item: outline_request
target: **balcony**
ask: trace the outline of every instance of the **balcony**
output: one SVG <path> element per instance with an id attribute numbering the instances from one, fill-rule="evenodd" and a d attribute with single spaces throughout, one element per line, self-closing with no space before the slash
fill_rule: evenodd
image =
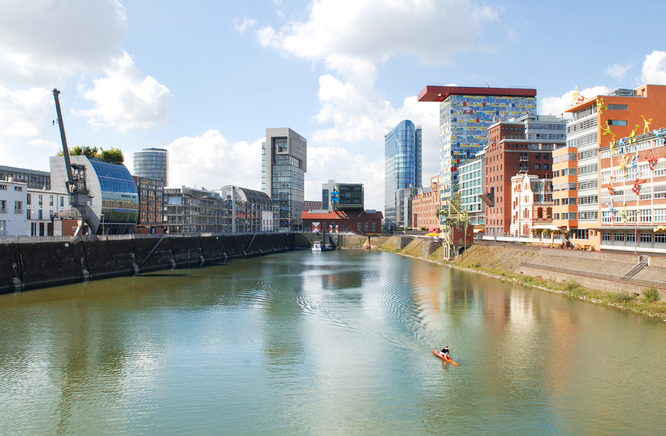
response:
<path id="1" fill-rule="evenodd" d="M 0 208 L 0 214 L 6 214 L 8 213 L 6 208 Z"/>
<path id="2" fill-rule="evenodd" d="M 14 214 L 22 214 L 24 213 L 24 209 L 14 209 Z"/>
<path id="3" fill-rule="evenodd" d="M 520 162 L 527 162 L 529 161 L 529 157 L 527 156 L 520 156 L 519 159 Z"/>

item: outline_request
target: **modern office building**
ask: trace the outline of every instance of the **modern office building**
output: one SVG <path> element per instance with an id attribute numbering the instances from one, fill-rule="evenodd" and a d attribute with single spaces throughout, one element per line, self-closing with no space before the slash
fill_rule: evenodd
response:
<path id="1" fill-rule="evenodd" d="M 534 175 L 523 174 L 519 174 L 511 177 L 511 220 L 509 228 L 509 233 L 514 236 L 530 236 L 535 228 L 548 226 L 552 225 L 552 209 L 553 205 L 552 192 L 552 180 L 548 179 L 540 178 Z"/>
<path id="2" fill-rule="evenodd" d="M 589 231 L 599 231 L 601 235 L 600 248 L 605 251 L 622 251 L 620 252 L 666 254 L 666 128 L 660 128 L 633 137 L 631 143 L 628 137 L 622 138 L 625 147 L 619 149 L 616 142 L 611 153 L 610 145 L 600 149 L 600 211 L 601 221 L 600 226 Z"/>
<path id="3" fill-rule="evenodd" d="M 385 219 L 389 228 L 390 223 L 397 224 L 399 212 L 402 202 L 398 190 L 406 188 L 419 188 L 422 184 L 422 126 L 416 126 L 411 120 L 403 120 L 385 136 Z M 408 220 L 411 221 L 411 212 Z"/>
<path id="4" fill-rule="evenodd" d="M 97 234 L 129 234 L 135 231 L 139 213 L 139 198 L 135 182 L 127 168 L 122 164 L 117 164 L 100 161 L 94 158 L 90 159 L 85 156 L 70 156 L 72 164 L 84 165 L 86 169 L 87 186 L 91 194 L 90 207 L 93 213 L 90 219 L 97 227 Z M 67 192 L 67 174 L 64 157 L 60 156 L 52 156 L 50 160 L 51 178 L 53 189 L 57 191 Z"/>
<path id="5" fill-rule="evenodd" d="M 0 165 L 0 181 L 7 181 L 11 179 L 15 182 L 26 183 L 28 188 L 33 189 L 43 189 L 50 190 L 51 188 L 50 172 L 35 170 L 5 166 Z"/>
<path id="6" fill-rule="evenodd" d="M 580 97 L 574 100 L 572 105 L 564 111 L 573 115 L 573 119 L 567 126 L 567 147 L 577 149 L 577 227 L 575 245 L 600 249 L 602 236 L 599 230 L 601 223 L 601 204 L 599 196 L 608 192 L 608 188 L 599 183 L 599 150 L 613 145 L 614 153 L 626 154 L 626 150 L 635 140 L 636 136 L 666 125 L 666 107 L 663 103 L 666 99 L 666 85 L 645 85 L 632 89 L 617 89 L 607 95 L 600 95 L 587 99 Z"/>
<path id="7" fill-rule="evenodd" d="M 279 207 L 279 231 L 299 231 L 303 229 L 301 216 L 304 209 L 304 175 L 307 171 L 307 140 L 289 128 L 266 129 L 266 140 L 262 145 L 262 189 Z"/>
<path id="8" fill-rule="evenodd" d="M 279 222 L 278 218 L 279 214 L 278 205 L 274 203 L 266 193 L 236 186 L 228 185 L 221 188 L 218 192 L 222 198 L 231 203 L 231 231 L 234 233 L 277 232 L 279 228 Z"/>
<path id="9" fill-rule="evenodd" d="M 168 152 L 166 149 L 154 148 L 149 148 L 135 152 L 133 156 L 133 176 L 161 181 L 163 186 L 168 186 L 169 182 L 168 157 Z"/>
<path id="10" fill-rule="evenodd" d="M 139 177 L 135 175 L 133 179 L 136 185 L 139 198 L 139 215 L 136 233 L 162 233 L 165 227 L 164 202 L 164 184 L 161 180 Z"/>
<path id="11" fill-rule="evenodd" d="M 488 145 L 485 152 L 486 166 L 485 170 L 486 186 L 485 197 L 487 201 L 485 210 L 486 234 L 492 236 L 502 236 L 510 233 L 510 225 L 512 221 L 512 209 L 511 178 L 518 174 L 529 174 L 541 179 L 552 179 L 552 153 L 556 147 L 565 145 L 566 121 L 559 117 L 532 114 L 493 123 L 488 129 Z"/>
<path id="12" fill-rule="evenodd" d="M 231 201 L 222 198 L 219 193 L 207 190 L 182 186 L 183 187 L 168 187 L 164 190 L 166 209 L 166 220 L 167 230 L 169 234 L 183 233 L 187 234 L 216 233 L 228 233 L 232 231 L 231 208 Z"/>
<path id="13" fill-rule="evenodd" d="M 448 86 L 427 86 L 419 93 L 418 102 L 439 102 L 440 136 L 440 177 L 441 199 L 443 205 L 459 187 L 459 178 L 458 167 L 471 160 L 488 145 L 488 127 L 497 121 L 528 114 L 536 114 L 537 105 L 536 89 L 528 88 L 478 87 Z"/>
<path id="14" fill-rule="evenodd" d="M 405 188 L 401 188 L 396 191 L 396 217 L 394 222 L 397 228 L 403 228 L 405 229 L 413 227 L 412 216 L 413 218 L 413 200 L 419 193 L 421 187 L 409 187 Z"/>
<path id="15" fill-rule="evenodd" d="M 322 184 L 322 210 L 354 210 L 359 211 L 364 210 L 364 188 L 363 184 L 338 183 L 334 180 L 330 180 L 326 183 Z"/>
<path id="16" fill-rule="evenodd" d="M 469 224 L 475 225 L 475 231 L 484 229 L 485 223 L 485 209 L 479 194 L 486 193 L 485 186 L 485 150 L 477 154 L 476 158 L 458 167 L 460 183 L 459 185 L 460 203 L 461 209 L 467 213 L 469 217 Z"/>
<path id="17" fill-rule="evenodd" d="M 426 187 L 420 187 L 417 194 L 412 199 L 412 218 L 411 220 L 413 229 L 439 230 L 440 226 L 438 213 L 439 209 L 439 176 L 435 176 L 430 178 L 430 186 Z"/>

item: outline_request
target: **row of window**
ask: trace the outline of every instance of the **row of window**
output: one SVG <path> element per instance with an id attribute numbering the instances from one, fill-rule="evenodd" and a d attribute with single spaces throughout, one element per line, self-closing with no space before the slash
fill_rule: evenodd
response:
<path id="1" fill-rule="evenodd" d="M 602 232 L 602 241 L 611 242 L 609 241 L 620 242 L 636 242 L 636 237 L 635 233 L 620 233 Z M 651 243 L 654 241 L 655 244 L 666 244 L 666 233 L 658 233 L 654 234 L 650 233 L 639 233 L 639 241 L 642 243 Z"/>

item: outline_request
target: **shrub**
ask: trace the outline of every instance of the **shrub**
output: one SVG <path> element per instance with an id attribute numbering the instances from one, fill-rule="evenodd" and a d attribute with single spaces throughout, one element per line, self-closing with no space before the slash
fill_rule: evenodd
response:
<path id="1" fill-rule="evenodd" d="M 613 301 L 619 303 L 626 303 L 632 301 L 635 297 L 636 296 L 626 291 L 622 291 L 620 292 L 616 292 L 610 293 L 610 296 Z"/>
<path id="2" fill-rule="evenodd" d="M 481 262 L 479 262 L 477 261 L 473 266 L 476 268 L 480 268 L 481 266 Z"/>
<path id="3" fill-rule="evenodd" d="M 643 291 L 643 300 L 646 302 L 656 302 L 660 300 L 660 298 L 659 291 L 653 286 L 649 288 L 648 288 Z"/>

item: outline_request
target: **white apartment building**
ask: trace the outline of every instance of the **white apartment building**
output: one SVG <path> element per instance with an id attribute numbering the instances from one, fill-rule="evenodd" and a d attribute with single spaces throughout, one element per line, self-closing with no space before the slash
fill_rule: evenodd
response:
<path id="1" fill-rule="evenodd" d="M 62 228 L 55 222 L 55 218 L 59 213 L 70 209 L 68 198 L 68 194 L 64 192 L 28 188 L 26 196 L 26 217 L 27 221 L 26 230 L 28 235 L 33 236 L 62 236 Z"/>
<path id="2" fill-rule="evenodd" d="M 11 178 L 6 181 L 0 181 L 0 236 L 5 236 L 14 235 L 19 236 L 27 234 L 27 222 L 25 209 L 25 205 L 27 189 L 27 183 L 14 182 Z"/>
<path id="3" fill-rule="evenodd" d="M 511 178 L 511 193 L 512 197 L 511 206 L 511 213 L 510 234 L 516 236 L 527 236 L 531 235 L 533 227 L 538 226 L 552 225 L 552 211 L 553 207 L 552 190 L 552 180 L 548 179 L 540 179 L 537 175 L 519 174 Z"/>

